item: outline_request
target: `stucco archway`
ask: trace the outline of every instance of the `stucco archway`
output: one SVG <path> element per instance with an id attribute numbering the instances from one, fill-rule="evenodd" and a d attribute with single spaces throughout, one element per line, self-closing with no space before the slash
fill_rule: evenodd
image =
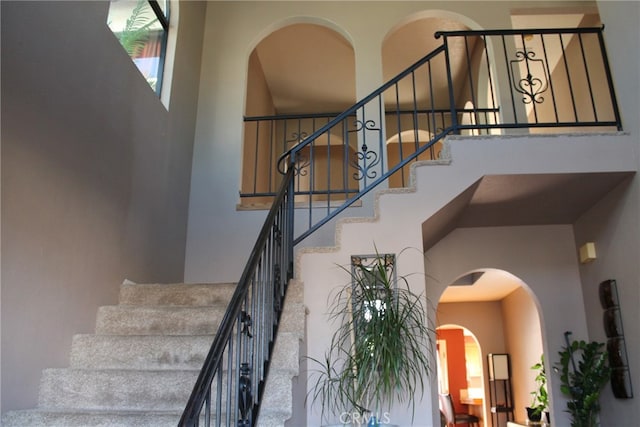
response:
<path id="1" fill-rule="evenodd" d="M 477 384 L 466 384 L 460 387 L 460 380 L 452 386 L 460 388 L 450 390 L 457 408 L 461 408 L 481 416 L 485 426 L 489 426 L 494 415 L 490 409 L 497 402 L 491 402 L 489 390 L 491 386 L 486 374 L 488 370 L 487 356 L 492 353 L 505 353 L 510 355 L 511 385 L 513 392 L 514 411 L 513 415 L 517 421 L 526 419 L 525 408 L 530 402 L 530 393 L 534 388 L 534 373 L 530 368 L 543 355 L 542 324 L 538 301 L 532 289 L 522 280 L 506 270 L 487 268 L 471 270 L 457 276 L 442 292 L 436 310 L 436 328 L 453 324 L 466 329 L 476 338 L 481 349 L 483 402 L 481 408 L 467 407 L 462 404 L 463 396 L 473 389 L 473 394 L 477 394 Z M 501 421 L 507 418 L 503 416 Z"/>

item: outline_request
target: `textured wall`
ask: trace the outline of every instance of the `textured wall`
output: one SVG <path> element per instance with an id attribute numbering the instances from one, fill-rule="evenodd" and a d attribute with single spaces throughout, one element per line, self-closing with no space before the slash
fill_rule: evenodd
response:
<path id="1" fill-rule="evenodd" d="M 175 92 L 168 111 L 146 83 L 106 25 L 108 2 L 2 2 L 2 361 L 2 411 L 35 406 L 41 369 L 67 365 L 72 334 L 93 331 L 97 306 L 116 303 L 119 284 L 126 278 L 136 281 L 181 281 L 183 274 L 188 195 L 198 85 L 204 5 L 192 1 L 183 7 L 182 18 L 188 21 L 178 43 L 189 44 L 176 57 L 173 81 Z"/>

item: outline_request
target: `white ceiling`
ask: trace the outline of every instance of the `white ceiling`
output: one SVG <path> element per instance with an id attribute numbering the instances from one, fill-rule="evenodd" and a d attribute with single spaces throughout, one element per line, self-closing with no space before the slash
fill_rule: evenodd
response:
<path id="1" fill-rule="evenodd" d="M 511 274 L 502 270 L 488 269 L 486 270 L 480 270 L 468 275 L 481 274 L 479 278 L 472 284 L 464 283 L 464 280 L 458 281 L 448 287 L 442 295 L 439 301 L 440 303 L 463 302 L 497 301 L 502 299 L 517 289 L 522 285 L 521 281 Z"/>

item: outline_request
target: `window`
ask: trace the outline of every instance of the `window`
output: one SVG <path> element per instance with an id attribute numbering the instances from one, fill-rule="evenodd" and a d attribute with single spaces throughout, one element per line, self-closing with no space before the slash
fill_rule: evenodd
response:
<path id="1" fill-rule="evenodd" d="M 107 23 L 148 83 L 157 94 L 161 93 L 162 80 L 169 24 L 169 0 L 111 0 Z"/>
<path id="2" fill-rule="evenodd" d="M 361 304 L 361 307 L 353 306 L 353 312 L 357 315 L 361 315 L 366 322 L 370 322 L 374 317 L 383 318 L 388 307 L 394 297 L 396 287 L 395 254 L 377 254 L 375 255 L 353 255 L 351 258 L 352 290 L 352 303 L 355 305 Z"/>

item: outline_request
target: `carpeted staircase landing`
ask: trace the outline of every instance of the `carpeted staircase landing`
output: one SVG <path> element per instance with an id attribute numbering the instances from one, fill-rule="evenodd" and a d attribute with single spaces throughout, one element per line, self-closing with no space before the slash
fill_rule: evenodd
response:
<path id="1" fill-rule="evenodd" d="M 38 408 L 30 410 L 8 412 L 3 418 L 3 427 L 26 427 L 35 426 L 58 427 L 151 427 L 176 426 L 195 382 L 220 320 L 235 288 L 235 284 L 123 284 L 120 291 L 119 305 L 102 307 L 98 310 L 95 334 L 73 336 L 70 368 L 44 370 L 41 381 Z M 259 421 L 262 426 L 283 426 L 286 419 L 290 418 L 292 409 L 291 379 L 299 373 L 299 343 L 304 333 L 304 313 L 301 284 L 292 280 L 288 293 Z"/>

